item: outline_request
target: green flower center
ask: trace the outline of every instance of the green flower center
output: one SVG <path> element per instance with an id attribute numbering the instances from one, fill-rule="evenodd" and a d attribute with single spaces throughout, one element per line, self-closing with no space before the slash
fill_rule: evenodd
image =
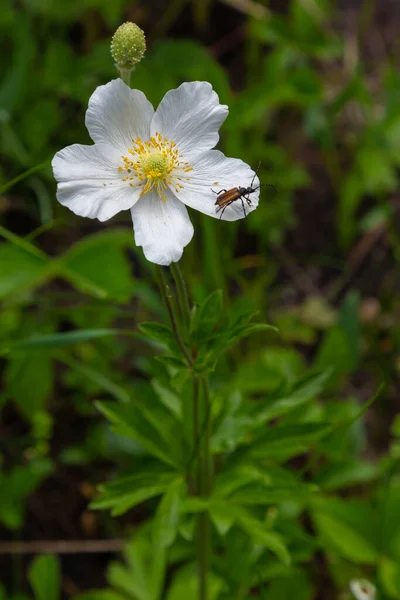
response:
<path id="1" fill-rule="evenodd" d="M 142 159 L 142 168 L 143 172 L 147 179 L 149 179 L 153 181 L 157 181 L 165 178 L 168 173 L 169 169 L 169 161 L 167 157 L 161 152 L 151 152 L 146 158 Z"/>
<path id="2" fill-rule="evenodd" d="M 140 196 L 144 195 L 153 190 L 157 192 L 162 200 L 166 202 L 166 192 L 168 187 L 174 188 L 177 194 L 184 186 L 184 182 L 189 180 L 188 174 L 192 169 L 188 162 L 183 161 L 175 143 L 157 132 L 148 141 L 144 141 L 140 138 L 133 139 L 131 147 L 127 149 L 127 156 L 121 156 L 122 164 L 118 170 L 123 175 L 122 180 L 134 188 L 141 187 Z"/>

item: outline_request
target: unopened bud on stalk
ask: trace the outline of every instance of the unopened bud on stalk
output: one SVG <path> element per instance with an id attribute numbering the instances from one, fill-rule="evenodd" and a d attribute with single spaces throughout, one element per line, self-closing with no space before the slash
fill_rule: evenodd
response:
<path id="1" fill-rule="evenodd" d="M 122 77 L 124 79 L 123 74 L 127 72 L 129 73 L 134 69 L 136 64 L 141 60 L 145 52 L 146 48 L 145 33 L 135 23 L 127 22 L 121 25 L 116 31 L 112 39 L 111 46 L 111 54 Z"/>

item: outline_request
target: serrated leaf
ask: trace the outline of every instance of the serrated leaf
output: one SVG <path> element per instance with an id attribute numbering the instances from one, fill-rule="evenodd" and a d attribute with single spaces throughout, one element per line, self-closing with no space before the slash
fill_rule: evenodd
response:
<path id="1" fill-rule="evenodd" d="M 121 478 L 100 487 L 101 495 L 90 504 L 93 509 L 111 509 L 112 516 L 118 516 L 142 502 L 148 499 L 159 495 L 165 492 L 169 487 L 172 481 L 176 481 L 176 472 L 165 472 L 160 469 L 155 469 L 154 471 L 136 474 L 132 476 Z"/>
<path id="2" fill-rule="evenodd" d="M 163 324 L 155 322 L 144 322 L 139 324 L 138 328 L 144 335 L 154 340 L 162 343 L 169 347 L 175 348 L 176 342 L 173 334 L 171 328 Z"/>
<path id="3" fill-rule="evenodd" d="M 279 391 L 271 394 L 267 397 L 263 408 L 257 410 L 255 417 L 258 424 L 285 414 L 291 410 L 296 408 L 316 398 L 322 391 L 332 372 L 331 368 L 324 371 L 310 375 L 298 382 L 289 390 Z"/>
<path id="4" fill-rule="evenodd" d="M 219 513 L 224 512 L 226 519 L 231 519 L 241 529 L 249 535 L 256 543 L 264 545 L 268 549 L 272 551 L 284 564 L 290 564 L 290 556 L 283 539 L 281 535 L 271 530 L 266 524 L 252 516 L 251 512 L 244 507 L 237 504 L 231 503 L 228 499 L 222 500 L 218 497 L 202 498 L 191 497 L 184 501 L 182 508 L 182 512 L 195 513 L 202 512 L 206 510 L 212 515 L 212 511 Z"/>
<path id="5" fill-rule="evenodd" d="M 282 457 L 287 458 L 304 452 L 308 450 L 309 446 L 321 438 L 328 433 L 332 431 L 332 425 L 329 423 L 322 422 L 318 423 L 301 423 L 294 425 L 278 425 L 267 429 L 267 431 L 248 447 L 248 451 L 252 456 L 259 457 Z"/>
<path id="6" fill-rule="evenodd" d="M 112 562 L 107 571 L 107 580 L 119 593 L 123 594 L 124 600 L 132 597 L 136 600 L 155 600 L 156 598 L 152 592 L 154 552 L 154 546 L 151 540 L 150 529 L 146 524 L 136 531 L 134 536 L 124 549 L 124 556 L 126 565 L 119 562 Z"/>
<path id="7" fill-rule="evenodd" d="M 178 421 L 173 421 L 170 413 L 163 407 L 163 411 L 158 406 L 158 412 L 162 417 L 163 421 L 153 417 L 149 413 L 146 417 L 141 408 L 132 402 L 129 404 L 124 404 L 97 402 L 96 406 L 107 418 L 115 427 L 117 433 L 130 437 L 138 441 L 143 448 L 152 455 L 169 465 L 175 467 L 182 467 L 183 463 L 182 448 L 181 450 L 182 437 L 178 435 L 180 426 Z"/>
<path id="8" fill-rule="evenodd" d="M 191 325 L 191 329 L 194 339 L 201 341 L 203 339 L 207 338 L 220 321 L 222 310 L 222 290 L 216 290 L 208 296 L 203 301 L 193 313 Z"/>

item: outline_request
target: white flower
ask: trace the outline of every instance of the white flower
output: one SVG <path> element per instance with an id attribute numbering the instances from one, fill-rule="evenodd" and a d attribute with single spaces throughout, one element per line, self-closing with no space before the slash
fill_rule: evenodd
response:
<path id="1" fill-rule="evenodd" d="M 367 580 L 363 579 L 354 579 L 349 582 L 349 587 L 354 597 L 358 600 L 375 600 L 376 596 L 376 589 L 374 585 Z"/>
<path id="2" fill-rule="evenodd" d="M 246 187 L 251 184 L 254 174 L 250 167 L 241 160 L 227 157 L 217 150 L 212 150 L 219 140 L 218 130 L 228 113 L 228 107 L 220 104 L 217 95 L 208 82 L 185 83 L 166 94 L 156 111 L 141 91 L 131 89 L 119 79 L 97 88 L 90 99 L 86 117 L 86 125 L 94 144 L 89 146 L 76 144 L 63 149 L 55 155 L 52 164 L 55 178 L 58 183 L 57 200 L 78 215 L 105 221 L 122 210 L 131 209 L 136 244 L 142 247 L 147 260 L 163 266 L 179 260 L 185 247 L 193 237 L 193 227 L 189 219 L 186 206 L 196 209 L 210 216 L 219 218 L 222 212 L 217 213 L 216 195 L 213 191 L 228 190 L 238 186 Z M 221 218 L 231 221 L 244 217 L 241 199 L 227 206 Z M 251 207 L 244 201 L 246 214 L 257 207 L 259 190 L 250 195 Z M 259 182 L 256 176 L 252 187 L 257 187 Z"/>

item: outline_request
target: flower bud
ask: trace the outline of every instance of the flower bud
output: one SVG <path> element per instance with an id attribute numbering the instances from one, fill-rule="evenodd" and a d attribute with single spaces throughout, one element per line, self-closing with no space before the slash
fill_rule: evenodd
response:
<path id="1" fill-rule="evenodd" d="M 133 69 L 136 63 L 140 61 L 145 53 L 146 47 L 145 34 L 135 23 L 127 22 L 121 25 L 116 31 L 112 39 L 111 46 L 111 54 L 116 63 L 117 68 L 121 71 L 128 71 Z"/>

